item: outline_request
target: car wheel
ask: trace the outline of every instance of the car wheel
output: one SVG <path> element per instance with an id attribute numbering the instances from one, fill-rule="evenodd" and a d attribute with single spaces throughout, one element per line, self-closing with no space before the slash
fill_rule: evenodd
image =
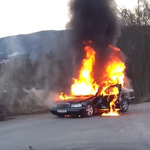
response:
<path id="1" fill-rule="evenodd" d="M 121 112 L 127 112 L 129 107 L 129 102 L 127 100 L 123 100 L 121 103 Z"/>
<path id="2" fill-rule="evenodd" d="M 85 107 L 85 115 L 83 116 L 88 117 L 90 117 L 94 115 L 94 109 L 93 105 L 89 104 Z"/>

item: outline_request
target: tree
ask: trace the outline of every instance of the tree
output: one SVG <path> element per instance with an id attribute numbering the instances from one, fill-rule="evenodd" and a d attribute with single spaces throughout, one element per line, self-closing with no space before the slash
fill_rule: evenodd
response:
<path id="1" fill-rule="evenodd" d="M 131 79 L 133 88 L 134 88 L 136 96 L 136 102 L 146 101 L 150 99 L 150 59 L 149 61 L 150 55 L 150 7 L 150 3 L 146 0 L 141 0 L 139 4 L 139 7 L 137 7 L 133 10 L 123 9 L 120 13 L 122 26 L 123 26 L 122 32 L 122 36 L 119 40 L 118 45 L 121 48 L 127 59 L 126 62 L 126 67 L 127 65 L 126 72 L 127 76 Z"/>
<path id="2" fill-rule="evenodd" d="M 149 2 L 146 0 L 141 0 L 138 6 L 133 9 L 134 10 L 126 9 L 121 9 L 120 13 L 120 17 L 122 25 L 125 26 L 149 26 L 150 24 L 150 2 Z"/>

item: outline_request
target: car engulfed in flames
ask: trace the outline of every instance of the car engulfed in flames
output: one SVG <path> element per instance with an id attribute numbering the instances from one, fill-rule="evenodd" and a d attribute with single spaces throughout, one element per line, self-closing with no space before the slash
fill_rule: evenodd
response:
<path id="1" fill-rule="evenodd" d="M 109 47 L 112 51 L 112 55 L 110 55 L 110 60 L 106 65 L 104 72 L 103 70 L 102 83 L 99 84 L 94 80 L 93 69 L 95 62 L 95 57 L 96 53 L 94 49 L 90 46 L 85 45 L 84 49 L 86 53 L 86 58 L 84 59 L 83 60 L 81 69 L 79 73 L 79 77 L 77 79 L 73 79 L 73 83 L 71 87 L 71 93 L 70 95 L 66 95 L 63 93 L 60 94 L 58 99 L 55 103 L 51 108 L 51 110 L 52 114 L 60 116 L 76 114 L 74 115 L 91 116 L 94 114 L 99 113 L 103 116 L 120 116 L 119 111 L 126 112 L 128 109 L 130 102 L 131 99 L 134 98 L 134 93 L 132 89 L 125 89 L 124 86 L 124 79 L 125 77 L 124 72 L 125 68 L 125 64 L 120 60 L 118 55 L 120 51 L 121 50 L 111 45 L 109 45 Z M 128 95 L 129 96 L 124 96 L 124 95 Z M 92 43 L 91 41 L 88 43 Z M 129 94 L 124 94 L 127 93 Z"/>

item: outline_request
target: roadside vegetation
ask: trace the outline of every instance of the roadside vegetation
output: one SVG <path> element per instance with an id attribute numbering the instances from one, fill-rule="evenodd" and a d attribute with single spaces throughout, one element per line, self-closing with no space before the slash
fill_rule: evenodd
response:
<path id="1" fill-rule="evenodd" d="M 7 106 L 7 110 L 11 113 L 18 114 L 26 112 L 29 113 L 32 111 L 32 106 L 39 109 L 47 104 L 43 99 L 47 99 L 50 90 L 52 91 L 51 95 L 55 95 L 55 92 L 61 92 L 64 87 L 66 88 L 70 86 L 74 72 L 73 68 L 79 69 L 77 64 L 80 64 L 82 59 L 80 54 L 76 54 L 76 57 L 80 59 L 80 61 L 76 61 L 72 54 L 72 49 L 69 44 L 63 44 L 70 40 L 65 37 L 69 37 L 70 31 L 61 31 L 56 33 L 55 31 L 45 31 L 36 35 L 38 35 L 34 40 L 35 33 L 31 40 L 28 38 L 23 38 L 27 35 L 22 36 L 18 36 L 18 40 L 14 41 L 17 38 L 11 37 L 0 39 L 0 104 L 4 104 Z M 118 40 L 117 46 L 122 50 L 126 57 L 126 76 L 130 79 L 132 87 L 135 91 L 135 97 L 136 95 L 135 103 L 144 102 L 150 101 L 150 3 L 146 0 L 140 0 L 139 5 L 132 10 L 119 8 L 118 12 L 118 16 L 121 27 L 121 35 Z M 20 54 L 16 57 L 11 55 L 19 49 Z M 63 54 L 69 54 L 65 58 L 65 60 L 60 59 Z M 20 49 L 24 49 L 25 53 L 20 52 Z M 60 53 L 58 58 L 56 58 L 56 53 Z M 53 39 L 58 42 L 49 42 Z M 50 50 L 52 49 L 56 52 L 54 53 Z M 38 41 L 39 42 L 35 42 L 37 37 Z M 52 32 L 52 36 L 48 33 Z M 55 75 L 55 80 L 52 79 Z M 37 56 L 34 58 L 31 56 Z M 33 89 L 30 92 L 29 89 Z M 44 35 L 44 38 L 41 37 Z"/>

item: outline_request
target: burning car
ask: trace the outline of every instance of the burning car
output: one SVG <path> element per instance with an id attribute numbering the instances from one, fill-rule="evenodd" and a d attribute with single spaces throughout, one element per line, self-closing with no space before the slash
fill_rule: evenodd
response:
<path id="1" fill-rule="evenodd" d="M 124 82 L 125 74 L 124 76 L 125 65 L 119 58 L 118 54 L 119 54 L 120 49 L 116 48 L 111 45 L 109 46 L 112 50 L 112 54 L 104 69 L 103 70 L 103 75 L 99 76 L 101 80 L 100 80 L 99 84 L 95 81 L 93 73 L 94 73 L 93 68 L 95 64 L 95 58 L 96 52 L 91 46 L 87 45 L 84 48 L 86 55 L 85 59 L 83 59 L 81 70 L 80 70 L 78 78 L 73 79 L 73 84 L 71 85 L 71 89 L 69 97 L 68 95 L 60 94 L 58 99 L 51 108 L 50 110 L 52 114 L 62 117 L 66 115 L 79 115 L 87 117 L 90 117 L 94 115 L 100 113 L 102 117 L 103 116 L 119 116 L 119 111 L 123 112 L 127 112 L 130 102 L 134 97 L 134 92 L 132 89 L 128 89 L 124 88 L 125 86 Z M 91 43 L 90 41 L 89 44 Z"/>
<path id="2" fill-rule="evenodd" d="M 60 117 L 64 117 L 66 115 L 76 116 L 80 115 L 86 117 L 90 117 L 96 114 L 101 114 L 101 116 L 117 116 L 120 114 L 117 112 L 127 112 L 129 107 L 130 102 L 134 99 L 134 91 L 131 89 L 127 89 L 123 88 L 120 84 L 116 84 L 116 85 L 109 86 L 104 92 L 106 94 L 102 95 L 99 93 L 99 89 L 98 92 L 94 95 L 90 95 L 69 97 L 67 101 L 62 100 L 55 102 L 50 109 L 51 113 Z M 118 95 L 114 94 L 114 91 L 116 94 L 116 90 L 118 91 Z"/>

